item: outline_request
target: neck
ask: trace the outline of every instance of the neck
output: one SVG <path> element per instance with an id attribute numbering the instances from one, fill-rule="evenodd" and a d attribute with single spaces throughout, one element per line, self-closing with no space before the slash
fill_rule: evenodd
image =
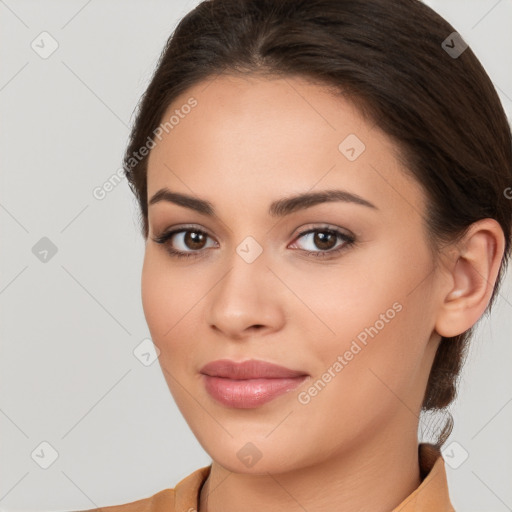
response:
<path id="1" fill-rule="evenodd" d="M 417 423 L 415 430 L 412 425 L 406 433 L 403 429 L 392 437 L 383 432 L 370 441 L 350 449 L 338 450 L 319 463 L 298 468 L 291 471 L 257 474 L 231 472 L 214 461 L 208 478 L 201 489 L 198 512 L 239 512 L 251 510 L 264 510 L 271 512 L 286 510 L 295 511 L 313 510 L 319 512 L 371 510 L 375 512 L 388 512 L 396 507 L 420 485 L 417 432 Z"/>

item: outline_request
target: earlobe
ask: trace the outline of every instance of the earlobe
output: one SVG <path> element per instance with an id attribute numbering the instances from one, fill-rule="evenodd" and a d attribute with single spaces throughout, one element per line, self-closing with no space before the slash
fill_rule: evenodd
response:
<path id="1" fill-rule="evenodd" d="M 504 251 L 505 243 L 504 234 L 498 222 L 488 218 L 473 223 L 461 241 L 457 243 L 458 256 L 449 270 L 450 286 L 449 293 L 445 293 L 440 306 L 435 327 L 437 333 L 444 337 L 451 337 L 461 334 L 473 326 L 483 314 L 490 300 L 498 274 Z"/>

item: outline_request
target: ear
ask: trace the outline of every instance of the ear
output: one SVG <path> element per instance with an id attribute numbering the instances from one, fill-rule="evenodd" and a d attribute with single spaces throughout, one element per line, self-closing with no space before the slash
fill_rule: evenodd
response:
<path id="1" fill-rule="evenodd" d="M 451 337 L 461 334 L 473 326 L 483 314 L 490 300 L 497 277 L 504 251 L 505 244 L 504 233 L 499 223 L 495 219 L 486 218 L 472 224 L 462 239 L 456 243 L 456 247 L 451 247 L 446 276 L 447 285 L 442 297 L 442 302 L 438 312 L 435 327 L 436 332 L 444 337 Z"/>

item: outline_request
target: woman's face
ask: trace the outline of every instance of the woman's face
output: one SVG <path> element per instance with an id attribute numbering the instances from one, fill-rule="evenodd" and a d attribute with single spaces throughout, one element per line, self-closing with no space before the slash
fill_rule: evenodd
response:
<path id="1" fill-rule="evenodd" d="M 419 411 L 439 337 L 435 332 L 436 312 L 440 302 L 440 281 L 434 266 L 424 224 L 425 197 L 418 183 L 406 176 L 397 159 L 394 145 L 373 123 L 365 120 L 350 102 L 302 79 L 239 78 L 224 76 L 194 86 L 179 97 L 166 112 L 163 122 L 173 119 L 154 141 L 148 164 L 148 202 L 162 189 L 209 203 L 210 212 L 175 203 L 162 195 L 149 206 L 149 230 L 142 275 L 142 301 L 152 339 L 160 351 L 159 361 L 172 395 L 195 436 L 214 460 L 231 471 L 254 473 L 286 471 L 402 439 L 416 434 Z M 228 359 L 237 363 L 253 359 L 273 363 L 298 372 L 299 378 L 235 382 L 205 376 L 200 370 L 209 362 Z M 341 190 L 332 200 L 281 202 L 294 196 Z M 154 239 L 172 230 L 181 231 L 159 244 Z M 271 382 L 284 393 L 264 396 Z M 173 256 L 171 249 L 185 253 L 184 257 Z"/>

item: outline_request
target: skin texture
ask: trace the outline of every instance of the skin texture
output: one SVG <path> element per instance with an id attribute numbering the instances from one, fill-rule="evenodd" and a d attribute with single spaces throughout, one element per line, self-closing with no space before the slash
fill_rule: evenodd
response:
<path id="1" fill-rule="evenodd" d="M 150 152 L 148 167 L 148 199 L 163 187 L 210 201 L 218 214 L 213 218 L 164 200 L 149 206 L 149 229 L 142 275 L 143 308 L 154 343 L 160 350 L 159 362 L 172 395 L 192 431 L 213 460 L 211 473 L 200 494 L 200 512 L 361 510 L 390 511 L 420 484 L 417 452 L 419 412 L 440 335 L 453 336 L 469 328 L 482 315 L 489 300 L 504 248 L 503 234 L 497 223 L 489 218 L 474 224 L 460 243 L 447 246 L 434 259 L 424 220 L 426 199 L 420 185 L 403 171 L 393 142 L 347 100 L 299 77 L 276 78 L 221 76 L 188 89 L 169 107 L 165 120 L 192 96 L 199 102 Z M 311 377 L 302 386 L 255 409 L 235 409 L 216 403 L 205 390 L 199 370 L 208 362 L 225 358 L 235 360 L 260 359 L 307 373 Z M 268 215 L 270 202 L 296 194 L 341 188 L 372 202 L 376 209 L 348 202 L 325 202 L 280 218 Z M 299 393 L 308 390 L 349 348 L 358 335 L 381 319 L 394 304 L 399 309 L 357 353 L 306 405 L 298 400 Z M 306 229 L 327 227 L 354 234 L 356 241 L 331 257 L 317 257 L 326 246 L 316 245 L 312 234 L 299 237 Z M 201 252 L 201 256 L 177 259 L 152 238 L 189 223 L 208 234 L 202 245 L 185 245 L 183 232 L 167 242 L 177 250 Z M 365 150 L 352 162 L 337 147 L 351 133 L 365 143 Z M 250 235 L 264 251 L 249 264 L 235 250 Z M 250 441 L 262 457 L 249 468 L 236 454 Z M 331 245 L 343 246 L 341 239 Z"/>

